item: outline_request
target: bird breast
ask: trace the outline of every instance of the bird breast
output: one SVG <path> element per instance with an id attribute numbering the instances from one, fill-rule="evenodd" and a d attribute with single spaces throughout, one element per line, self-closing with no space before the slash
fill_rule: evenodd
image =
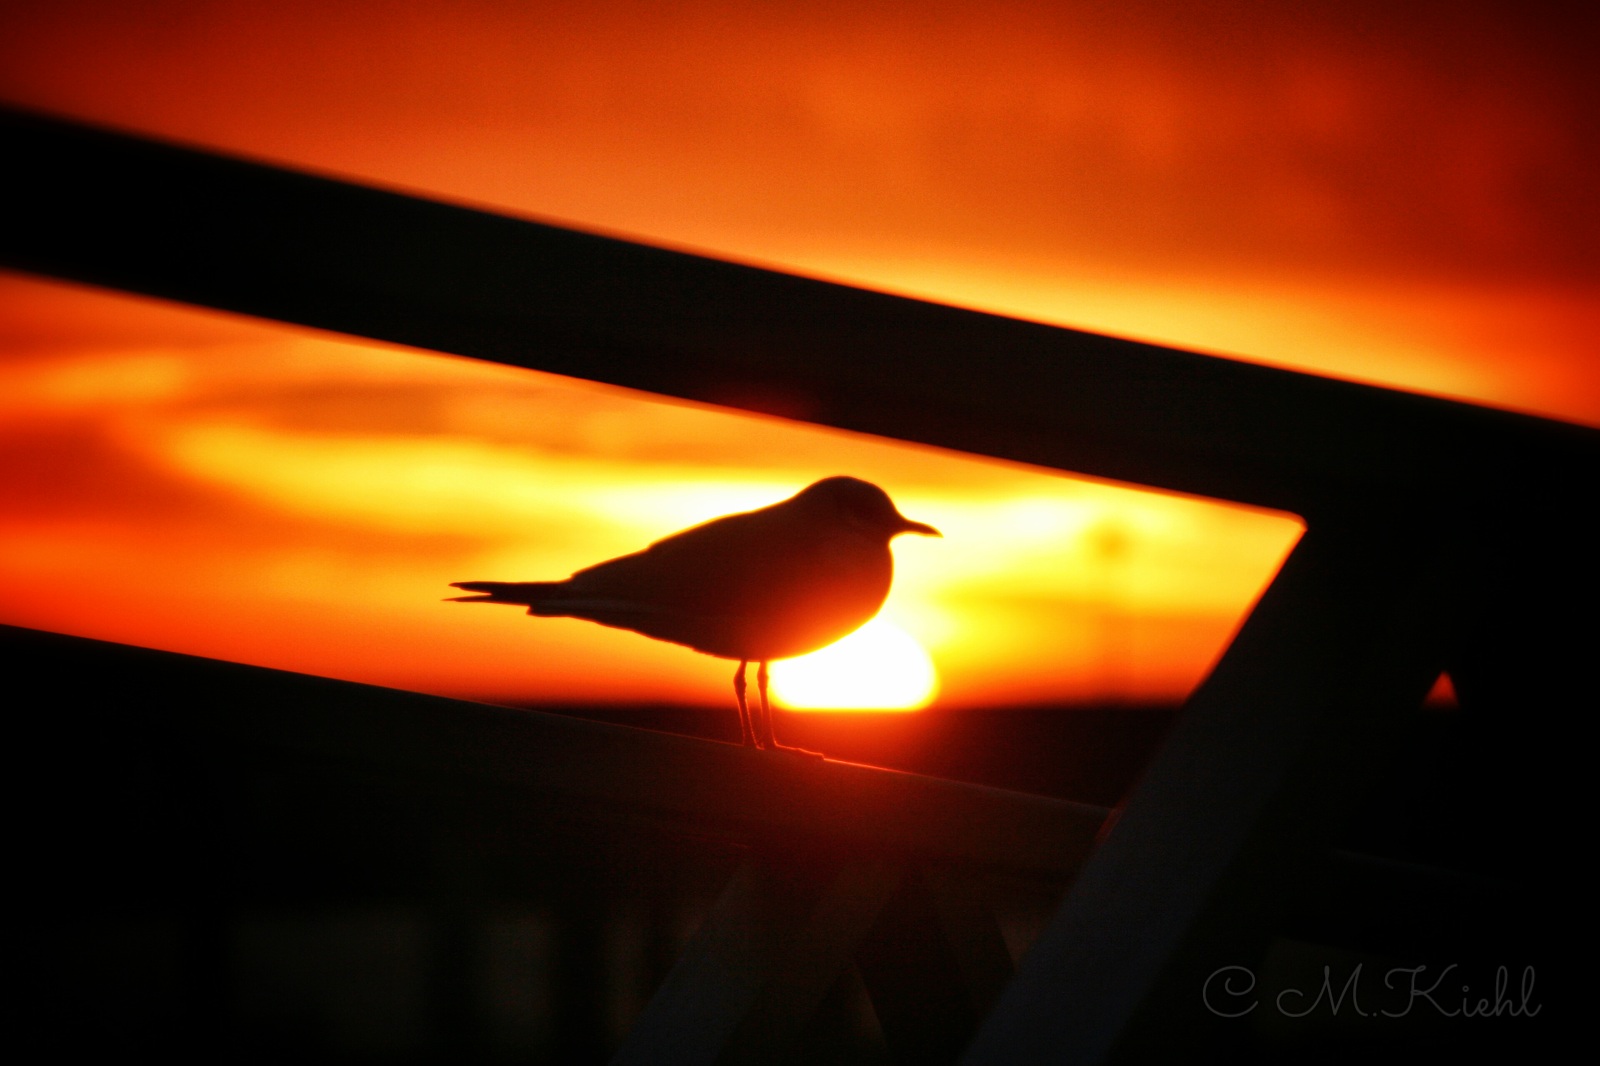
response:
<path id="1" fill-rule="evenodd" d="M 887 544 L 852 536 L 841 536 L 817 541 L 810 551 L 791 556 L 788 565 L 773 566 L 766 574 L 751 575 L 758 589 L 745 601 L 750 607 L 730 618 L 739 658 L 768 660 L 788 658 L 809 653 L 838 640 L 866 623 L 880 610 L 890 591 L 893 573 L 892 557 Z"/>

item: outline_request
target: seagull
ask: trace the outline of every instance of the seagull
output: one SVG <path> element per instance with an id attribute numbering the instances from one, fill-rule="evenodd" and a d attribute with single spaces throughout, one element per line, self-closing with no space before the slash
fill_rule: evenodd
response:
<path id="1" fill-rule="evenodd" d="M 562 582 L 464 581 L 451 586 L 477 595 L 454 597 L 455 601 L 526 605 L 531 616 L 580 618 L 691 648 L 701 653 L 739 662 L 733 680 L 743 744 L 760 749 L 791 750 L 774 739 L 768 694 L 768 663 L 813 652 L 855 631 L 878 613 L 889 593 L 894 571 L 889 541 L 903 533 L 942 537 L 934 527 L 905 518 L 880 486 L 853 477 L 837 476 L 817 481 L 790 498 L 761 509 L 719 517 L 656 542 L 645 549 L 580 570 Z M 746 672 L 749 662 L 758 662 L 759 713 L 753 716 L 746 700 Z"/>

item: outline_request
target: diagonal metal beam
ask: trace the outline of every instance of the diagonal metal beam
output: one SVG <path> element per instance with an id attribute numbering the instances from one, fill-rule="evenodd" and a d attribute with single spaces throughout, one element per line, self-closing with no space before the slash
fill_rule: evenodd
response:
<path id="1" fill-rule="evenodd" d="M 305 325 L 570 375 L 687 399 L 770 410 L 837 427 L 1313 515 L 1354 496 L 1442 492 L 1478 477 L 1507 477 L 1565 447 L 1600 454 L 1593 431 L 1484 409 L 906 299 L 605 238 L 0 109 L 0 141 L 8 159 L 0 231 L 0 263 L 29 271 Z"/>
<path id="2" fill-rule="evenodd" d="M 1360 525 L 1314 528 L 1301 541 L 1213 674 L 1192 698 L 1178 727 L 1079 876 L 1054 920 L 1032 949 L 963 1061 L 970 1063 L 1100 1063 L 1122 1055 L 1136 1061 L 1201 1060 L 1207 1042 L 1227 1044 L 1243 1027 L 1206 1013 L 1201 994 L 1207 974 L 1227 965 L 1252 965 L 1294 892 L 1295 882 L 1350 809 L 1372 769 L 1402 740 L 1406 713 L 1414 713 L 1445 658 L 1452 559 L 1406 522 L 1375 520 Z"/>
<path id="3" fill-rule="evenodd" d="M 1107 812 L 1099 807 L 862 766 L 778 756 L 728 744 L 530 711 L 514 710 L 0 625 L 0 667 L 18 686 L 45 686 L 78 716 L 84 730 L 105 733 L 132 729 L 226 753 L 276 749 L 306 759 L 475 781 L 479 786 L 510 790 L 524 803 L 550 804 L 647 826 L 674 826 L 743 846 L 782 839 L 890 852 L 1056 879 L 1070 873 L 1087 853 Z"/>

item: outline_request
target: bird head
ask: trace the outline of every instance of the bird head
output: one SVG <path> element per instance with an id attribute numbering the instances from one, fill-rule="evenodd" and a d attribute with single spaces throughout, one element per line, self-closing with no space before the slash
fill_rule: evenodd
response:
<path id="1" fill-rule="evenodd" d="M 940 537 L 941 533 L 932 526 L 908 519 L 899 512 L 885 491 L 872 483 L 848 476 L 834 476 L 815 482 L 797 495 L 796 500 L 814 506 L 825 507 L 849 525 L 869 534 L 887 539 L 903 533 Z"/>

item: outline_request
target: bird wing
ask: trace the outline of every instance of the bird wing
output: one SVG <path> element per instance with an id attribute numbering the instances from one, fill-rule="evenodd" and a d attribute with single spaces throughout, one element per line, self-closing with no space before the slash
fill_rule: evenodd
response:
<path id="1" fill-rule="evenodd" d="M 603 603 L 609 609 L 624 609 L 647 613 L 710 616 L 741 616 L 755 613 L 783 591 L 786 576 L 809 570 L 806 548 L 776 516 L 763 511 L 724 516 L 658 541 L 640 552 L 603 562 L 575 573 L 567 584 L 564 600 Z"/>

